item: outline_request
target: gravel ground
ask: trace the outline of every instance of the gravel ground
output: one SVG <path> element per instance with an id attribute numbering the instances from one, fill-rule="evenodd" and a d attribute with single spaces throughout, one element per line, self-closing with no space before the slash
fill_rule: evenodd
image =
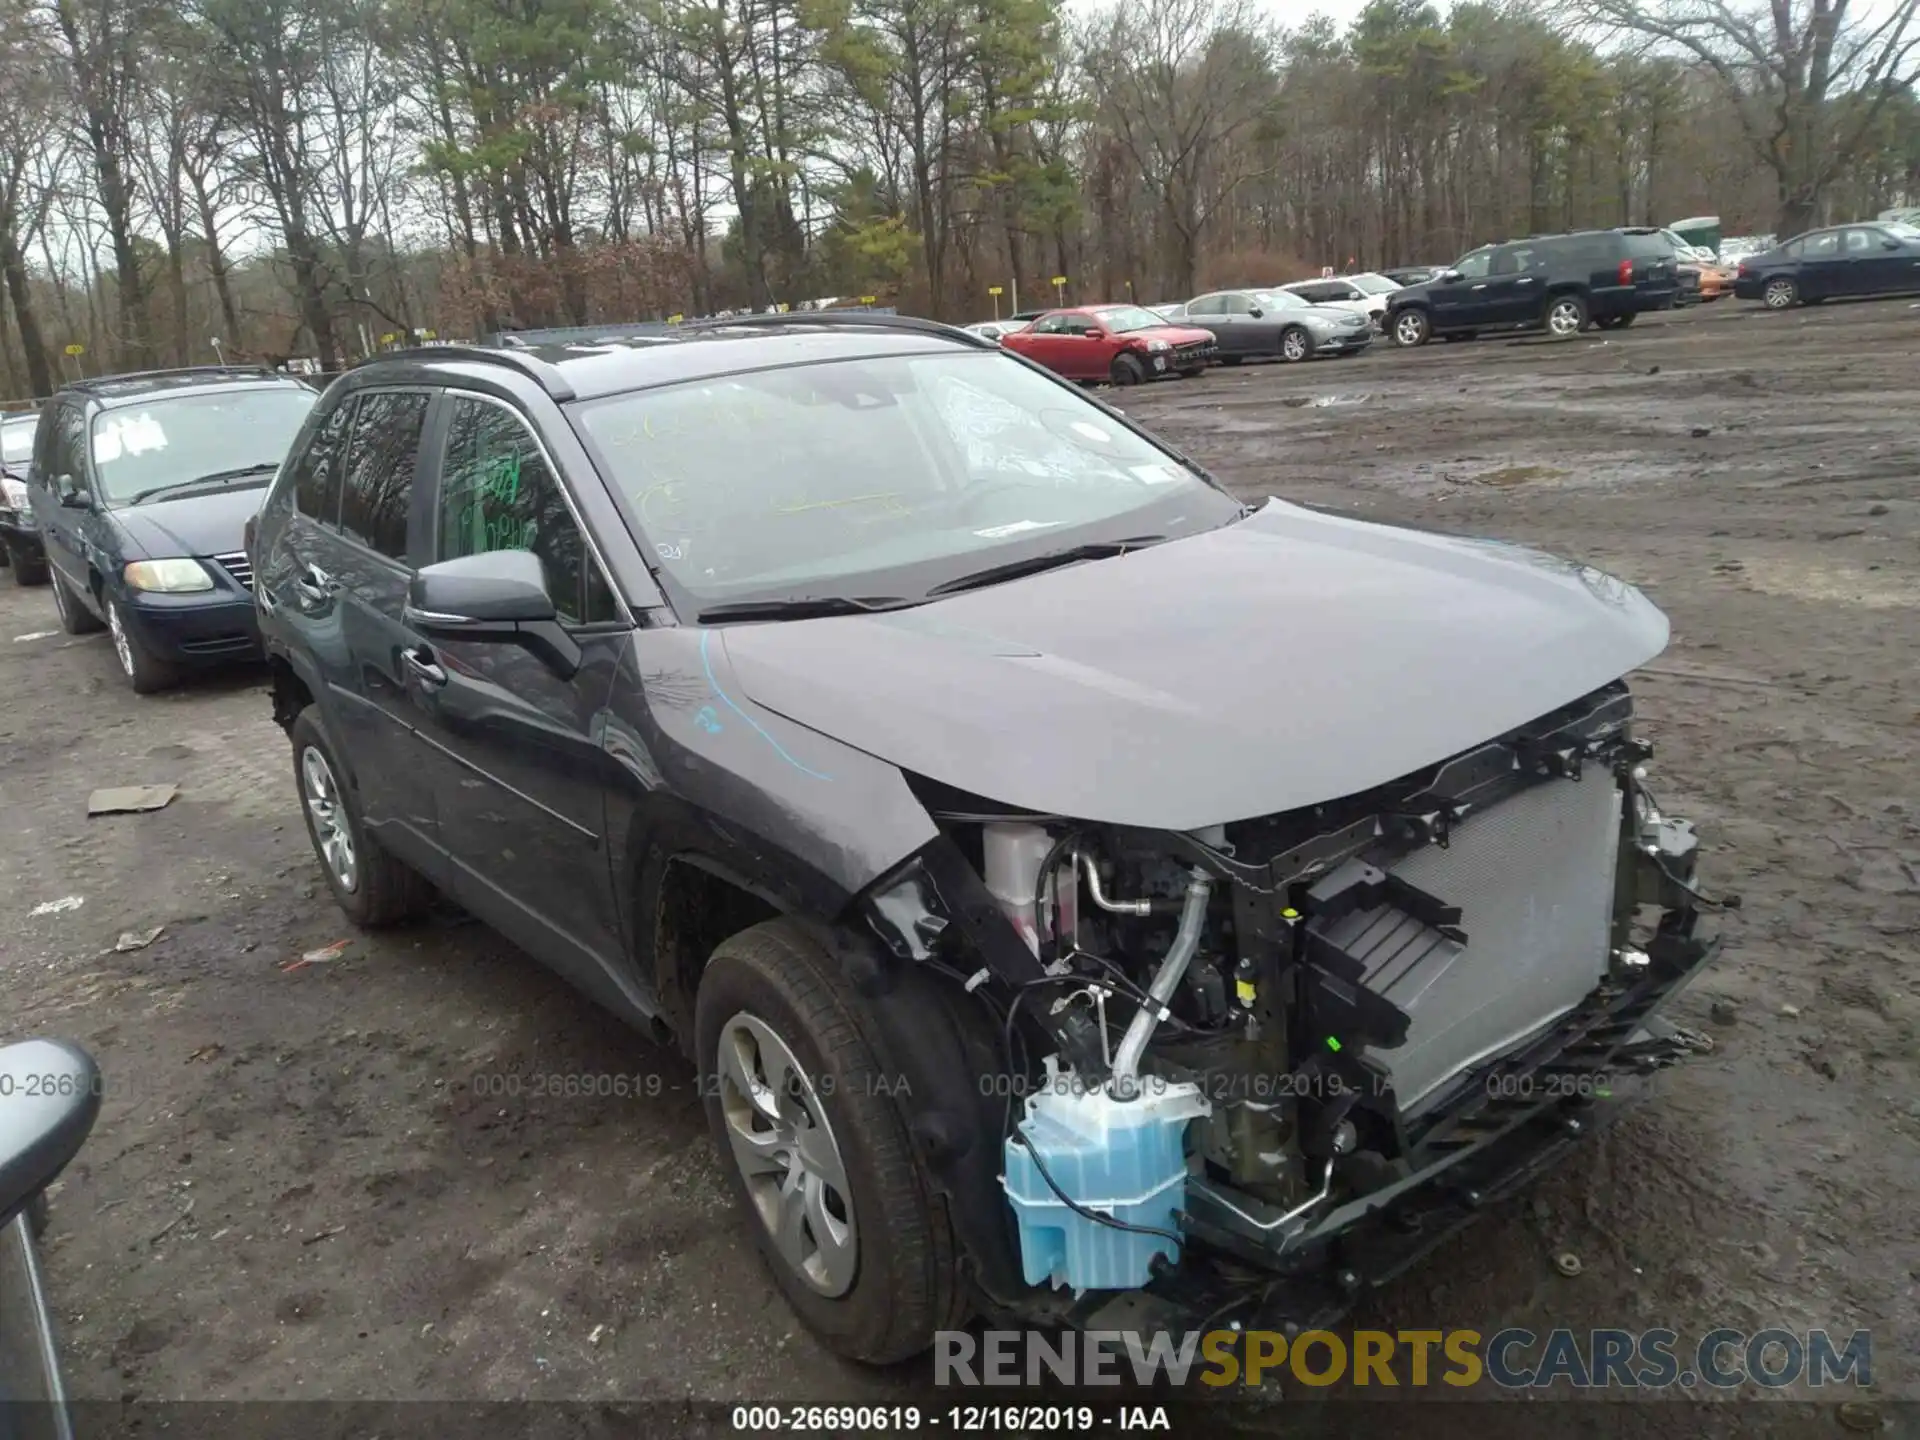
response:
<path id="1" fill-rule="evenodd" d="M 324 890 L 295 809 L 287 749 L 251 672 L 141 701 L 122 686 L 106 638 L 58 635 L 48 592 L 0 585 L 0 1035 L 65 1034 L 96 1051 L 111 1087 L 95 1135 L 56 1192 L 48 1264 L 74 1393 L 87 1399 L 874 1399 L 913 1394 L 922 1371 L 861 1372 L 829 1358 L 794 1324 L 729 1208 L 685 1066 L 600 1014 L 503 941 L 455 916 L 394 937 L 352 937 Z M 1290 367 L 1255 365 L 1114 397 L 1248 496 L 1281 495 L 1372 517 L 1523 541 L 1597 563 L 1643 586 L 1673 617 L 1673 646 L 1635 680 L 1663 803 L 1701 824 L 1706 885 L 1742 894 L 1725 956 L 1678 1012 L 1716 1037 L 1717 1051 L 1661 1078 L 1656 1098 L 1364 1308 L 1358 1323 L 1398 1327 L 1871 1328 L 1878 1390 L 1920 1399 L 1920 1085 L 1920 646 L 1920 309 L 1898 301 L 1768 316 L 1727 303 L 1571 343 L 1490 340 Z M 656 1098 L 534 1102 L 477 1095 L 472 1076 L 590 1072 L 647 1076 Z M 181 787 L 165 810 L 88 820 L 92 787 L 153 782 Z M 284 971 L 302 953 L 351 938 L 337 959 Z M 115 938 L 157 926 L 150 946 L 120 953 Z M 1584 1262 L 1571 1280 L 1551 1264 L 1566 1249 Z M 1700 1427 L 1669 1406 L 1675 1435 Z"/>

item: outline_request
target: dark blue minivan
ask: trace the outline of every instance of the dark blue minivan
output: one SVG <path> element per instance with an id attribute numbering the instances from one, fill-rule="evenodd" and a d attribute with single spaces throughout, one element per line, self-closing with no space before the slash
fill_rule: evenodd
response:
<path id="1" fill-rule="evenodd" d="M 170 684 L 188 669 L 260 654 L 243 530 L 317 398 L 311 386 L 273 370 L 207 367 L 106 377 L 67 384 L 41 411 L 27 486 L 50 569 L 53 595 L 63 629 L 76 634 L 108 627 L 121 669 L 136 692 L 149 693 Z"/>

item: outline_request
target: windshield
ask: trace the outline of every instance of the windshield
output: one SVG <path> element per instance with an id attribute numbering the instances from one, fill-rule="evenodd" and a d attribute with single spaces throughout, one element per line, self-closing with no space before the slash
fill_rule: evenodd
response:
<path id="1" fill-rule="evenodd" d="M 26 420 L 9 422 L 0 426 L 0 462 L 11 464 L 28 461 L 31 457 L 37 425 L 37 417 Z"/>
<path id="2" fill-rule="evenodd" d="M 1898 238 L 1909 240 L 1920 240 L 1920 228 L 1908 223 L 1899 221 L 1882 222 L 1880 227 L 1888 233 Z"/>
<path id="3" fill-rule="evenodd" d="M 1252 292 L 1252 298 L 1264 311 L 1274 311 L 1288 309 L 1312 308 L 1310 302 L 1295 292 L 1284 290 Z"/>
<path id="4" fill-rule="evenodd" d="M 1102 324 L 1112 333 L 1120 334 L 1162 326 L 1167 323 L 1163 317 L 1143 307 L 1133 306 L 1118 306 L 1097 310 L 1093 312 Z"/>
<path id="5" fill-rule="evenodd" d="M 106 501 L 127 501 L 150 492 L 259 466 L 258 482 L 263 484 L 286 453 L 318 396 L 306 387 L 276 386 L 155 397 L 105 410 L 93 419 L 91 434 L 92 457 Z"/>
<path id="6" fill-rule="evenodd" d="M 1376 274 L 1369 273 L 1347 277 L 1349 283 L 1367 295 L 1379 295 L 1403 288 L 1387 277 Z"/>
<path id="7" fill-rule="evenodd" d="M 944 581 L 1044 551 L 1110 540 L 1195 533 L 1236 519 L 1242 507 L 1079 393 L 1001 354 L 980 352 L 837 361 L 733 375 L 617 396 L 576 406 L 574 415 L 606 474 L 624 495 L 668 582 L 701 608 L 718 601 L 890 596 L 919 599 Z"/>

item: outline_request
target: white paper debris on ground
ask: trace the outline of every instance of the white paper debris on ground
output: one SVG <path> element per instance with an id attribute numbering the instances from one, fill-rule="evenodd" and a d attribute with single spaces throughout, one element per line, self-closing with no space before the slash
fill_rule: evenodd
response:
<path id="1" fill-rule="evenodd" d="M 70 895 L 59 899 L 45 902 L 35 906 L 30 913 L 34 916 L 43 916 L 75 910 L 83 905 L 85 897 L 78 895 Z"/>
<path id="2" fill-rule="evenodd" d="M 173 784 L 111 787 L 95 790 L 88 799 L 88 816 L 117 813 L 136 813 L 156 810 L 168 805 L 178 792 L 178 786 Z"/>
<path id="3" fill-rule="evenodd" d="M 163 932 L 165 926 L 155 926 L 147 930 L 122 932 L 116 941 L 114 948 L 116 952 L 124 953 L 143 949 L 152 944 Z"/>
<path id="4" fill-rule="evenodd" d="M 12 636 L 12 643 L 25 643 L 52 637 L 60 633 L 55 630 L 47 630 Z"/>

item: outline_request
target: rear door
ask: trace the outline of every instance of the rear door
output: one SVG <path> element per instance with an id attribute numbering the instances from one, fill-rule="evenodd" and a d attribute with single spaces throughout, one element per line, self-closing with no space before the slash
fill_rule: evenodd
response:
<path id="1" fill-rule="evenodd" d="M 544 445 L 524 414 L 497 398 L 450 390 L 434 472 L 429 557 L 442 560 L 505 549 L 526 549 L 539 557 L 559 617 L 584 652 L 578 672 L 564 677 L 525 647 L 505 642 L 437 640 L 415 647 L 412 660 L 429 720 L 433 781 L 457 899 L 587 990 L 620 1005 L 624 953 L 608 858 L 604 796 L 615 777 L 597 738 L 618 663 L 633 629 Z"/>
<path id="2" fill-rule="evenodd" d="M 392 850 L 438 883 L 445 879 L 434 790 L 426 774 L 419 705 L 406 682 L 399 656 L 412 642 L 401 618 L 412 568 L 409 538 L 410 498 L 432 397 L 426 389 L 373 389 L 344 396 L 320 421 L 289 475 L 292 508 L 280 540 L 260 556 L 256 593 L 314 665 L 324 689 L 319 702 L 358 793 L 364 820 Z"/>
<path id="3" fill-rule="evenodd" d="M 1805 236 L 1800 243 L 1799 286 L 1802 299 L 1824 299 L 1849 294 L 1846 273 L 1851 267 L 1842 247 L 1842 231 L 1829 230 Z"/>

